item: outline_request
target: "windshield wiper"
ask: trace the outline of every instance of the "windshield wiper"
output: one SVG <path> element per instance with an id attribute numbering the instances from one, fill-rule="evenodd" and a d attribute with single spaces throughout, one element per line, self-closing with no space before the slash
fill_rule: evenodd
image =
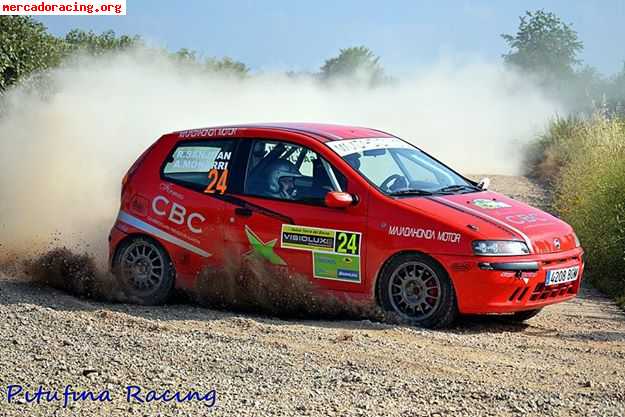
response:
<path id="1" fill-rule="evenodd" d="M 400 190 L 389 193 L 389 195 L 393 196 L 410 195 L 419 195 L 423 196 L 427 195 L 431 195 L 434 194 L 430 191 L 419 189 L 402 189 L 404 190 Z"/>
<path id="2" fill-rule="evenodd" d="M 464 190 L 468 192 L 473 192 L 484 191 L 480 188 L 472 185 L 451 185 L 439 189 L 434 191 L 433 193 L 451 193 Z"/>

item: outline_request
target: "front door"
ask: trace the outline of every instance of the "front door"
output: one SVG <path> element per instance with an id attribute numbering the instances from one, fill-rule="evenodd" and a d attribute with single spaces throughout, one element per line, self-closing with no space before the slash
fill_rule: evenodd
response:
<path id="1" fill-rule="evenodd" d="M 358 291 L 362 289 L 366 275 L 363 262 L 366 251 L 366 197 L 363 190 L 354 190 L 355 184 L 348 184 L 345 176 L 335 169 L 315 152 L 303 146 L 291 143 L 271 140 L 256 140 L 247 143 L 248 152 L 244 183 L 240 195 L 234 196 L 239 201 L 237 205 L 226 205 L 225 211 L 226 225 L 225 234 L 226 246 L 233 249 L 243 265 L 250 256 L 261 260 L 267 265 L 283 271 L 288 271 L 289 276 L 299 276 L 309 280 L 322 289 L 346 291 Z M 328 191 L 346 191 L 359 195 L 359 204 L 343 209 L 327 208 L 323 202 Z"/>

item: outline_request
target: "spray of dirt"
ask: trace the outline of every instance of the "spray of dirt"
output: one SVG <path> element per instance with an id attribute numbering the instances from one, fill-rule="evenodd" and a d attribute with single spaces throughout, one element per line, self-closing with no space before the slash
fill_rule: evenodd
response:
<path id="1" fill-rule="evenodd" d="M 321 292 L 319 287 L 304 276 L 290 273 L 287 267 L 276 267 L 255 256 L 247 256 L 241 265 L 228 265 L 223 269 L 202 271 L 191 294 L 195 302 L 212 307 L 250 312 L 261 312 L 269 315 L 282 317 L 321 318 L 344 318 L 382 320 L 385 316 L 374 303 L 356 300 L 344 295 L 334 295 Z"/>
<path id="2" fill-rule="evenodd" d="M 164 132 L 199 127 L 237 123 L 284 121 L 316 121 L 369 126 L 392 132 L 416 144 L 465 173 L 516 173 L 521 160 L 520 150 L 559 108 L 528 81 L 495 65 L 476 63 L 461 65 L 444 64 L 403 78 L 398 83 L 374 89 L 366 88 L 356 82 L 330 86 L 321 84 L 311 77 L 290 77 L 280 74 L 258 74 L 243 80 L 206 74 L 179 65 L 152 53 L 135 51 L 113 56 L 79 59 L 47 74 L 46 94 L 19 87 L 3 96 L 0 118 L 0 263 L 14 267 L 24 260 L 58 247 L 69 248 L 67 252 L 54 253 L 30 263 L 32 274 L 45 277 L 46 267 L 62 275 L 74 270 L 55 263 L 58 258 L 65 258 L 70 265 L 84 263 L 78 271 L 106 270 L 107 236 L 119 203 L 120 182 L 125 171 L 142 151 Z M 88 254 L 88 258 L 75 257 L 75 253 Z"/>
<path id="3" fill-rule="evenodd" d="M 111 272 L 103 270 L 96 265 L 95 259 L 90 253 L 77 253 L 65 247 L 59 247 L 27 257 L 16 254 L 0 261 L 0 276 L 10 277 L 19 277 L 34 284 L 54 288 L 76 296 L 100 301 L 115 302 L 123 302 L 128 300 L 119 281 Z"/>

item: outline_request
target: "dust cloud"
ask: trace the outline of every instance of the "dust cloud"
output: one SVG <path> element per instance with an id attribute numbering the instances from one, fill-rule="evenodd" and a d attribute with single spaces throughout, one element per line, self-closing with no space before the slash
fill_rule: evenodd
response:
<path id="1" fill-rule="evenodd" d="M 22 86 L 3 95 L 0 119 L 0 258 L 64 246 L 78 253 L 92 254 L 101 265 L 107 257 L 106 238 L 117 212 L 122 175 L 139 154 L 161 134 L 176 130 L 237 123 L 288 121 L 311 121 L 368 126 L 391 132 L 410 141 L 464 173 L 515 174 L 521 161 L 520 146 L 530 140 L 559 109 L 558 104 L 548 100 L 530 82 L 496 65 L 481 62 L 459 65 L 444 64 L 414 73 L 390 85 L 373 89 L 354 83 L 325 86 L 309 76 L 293 77 L 271 73 L 256 74 L 243 80 L 200 73 L 153 54 L 134 51 L 100 58 L 78 58 L 46 75 L 46 94 Z"/>

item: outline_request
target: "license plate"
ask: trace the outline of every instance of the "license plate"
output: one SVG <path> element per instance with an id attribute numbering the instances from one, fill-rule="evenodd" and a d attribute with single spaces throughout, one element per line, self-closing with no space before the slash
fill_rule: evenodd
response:
<path id="1" fill-rule="evenodd" d="M 545 285 L 555 285 L 574 281 L 577 279 L 580 267 L 578 266 L 574 266 L 568 268 L 549 270 L 547 271 Z"/>

